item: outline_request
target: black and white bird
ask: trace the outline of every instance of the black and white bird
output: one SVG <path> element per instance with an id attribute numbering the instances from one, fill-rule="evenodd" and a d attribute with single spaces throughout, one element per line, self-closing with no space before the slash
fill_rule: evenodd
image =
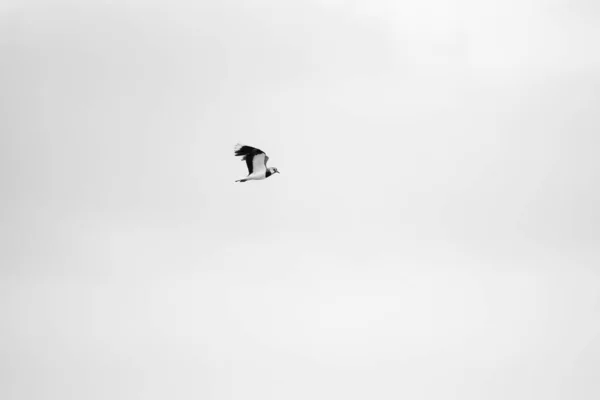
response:
<path id="1" fill-rule="evenodd" d="M 271 167 L 267 167 L 267 163 L 269 158 L 262 150 L 249 146 L 240 144 L 238 143 L 235 147 L 235 156 L 239 156 L 246 161 L 249 175 L 242 179 L 236 180 L 236 182 L 245 182 L 249 180 L 261 180 L 269 177 L 278 172 L 277 168 Z"/>

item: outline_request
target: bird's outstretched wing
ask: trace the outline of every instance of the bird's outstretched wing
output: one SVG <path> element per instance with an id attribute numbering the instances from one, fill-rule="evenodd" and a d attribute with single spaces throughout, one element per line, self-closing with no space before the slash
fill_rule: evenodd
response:
<path id="1" fill-rule="evenodd" d="M 247 145 L 237 144 L 234 149 L 235 151 L 235 156 L 239 156 L 246 161 L 247 167 L 250 174 L 266 169 L 266 164 L 268 160 L 268 156 L 261 150 Z"/>

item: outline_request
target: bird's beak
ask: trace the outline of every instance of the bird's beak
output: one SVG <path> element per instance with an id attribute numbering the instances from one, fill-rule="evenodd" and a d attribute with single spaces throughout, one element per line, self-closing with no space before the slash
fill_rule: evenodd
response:
<path id="1" fill-rule="evenodd" d="M 277 171 L 275 172 L 279 173 L 281 172 Z"/>

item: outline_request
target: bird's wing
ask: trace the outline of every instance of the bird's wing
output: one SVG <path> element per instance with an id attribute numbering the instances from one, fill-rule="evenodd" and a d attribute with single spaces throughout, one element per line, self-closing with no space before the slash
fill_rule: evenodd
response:
<path id="1" fill-rule="evenodd" d="M 249 175 L 256 172 L 266 169 L 266 163 L 265 158 L 267 158 L 265 153 L 261 150 L 247 145 L 237 144 L 234 149 L 235 151 L 235 156 L 241 156 L 246 162 L 249 173 Z"/>
<path id="2" fill-rule="evenodd" d="M 252 165 L 253 165 L 252 170 L 253 171 L 249 173 L 258 173 L 265 172 L 266 170 L 266 159 L 268 158 L 264 152 L 261 152 L 253 157 L 252 160 Z"/>

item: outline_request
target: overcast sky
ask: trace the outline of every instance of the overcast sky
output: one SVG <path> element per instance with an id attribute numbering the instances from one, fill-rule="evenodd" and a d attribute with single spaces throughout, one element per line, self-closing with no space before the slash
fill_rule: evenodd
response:
<path id="1" fill-rule="evenodd" d="M 600 399 L 600 82 L 600 6 L 593 0 L 422 0 L 326 0 L 74 1 L 7 1 L 0 6 L 0 398 L 9 400 L 66 399 L 203 399 L 207 400 L 324 399 Z M 263 149 L 281 173 L 264 181 L 235 184 L 246 173 L 245 164 L 232 156 L 237 141 Z"/>

